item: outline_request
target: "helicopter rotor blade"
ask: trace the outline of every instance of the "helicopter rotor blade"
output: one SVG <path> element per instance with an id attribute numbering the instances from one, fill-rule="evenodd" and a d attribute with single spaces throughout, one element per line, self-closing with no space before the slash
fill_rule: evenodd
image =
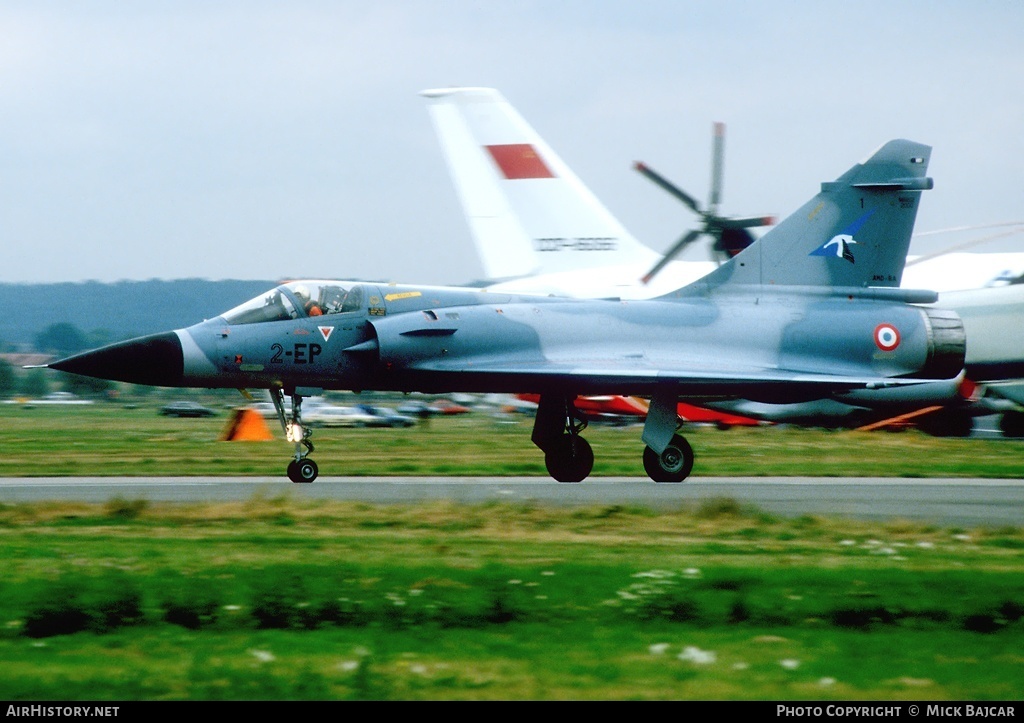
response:
<path id="1" fill-rule="evenodd" d="M 714 220 L 715 224 L 720 228 L 736 229 L 743 228 L 749 228 L 767 226 L 772 226 L 777 222 L 777 218 L 773 216 L 758 216 L 756 217 L 716 217 Z"/>
<path id="2" fill-rule="evenodd" d="M 638 161 L 634 163 L 634 168 L 644 176 L 681 201 L 690 208 L 697 213 L 703 215 L 704 213 L 699 204 L 694 198 L 642 162 Z"/>
<path id="3" fill-rule="evenodd" d="M 699 237 L 704 231 L 695 229 L 690 231 L 682 237 L 677 242 L 641 279 L 642 283 L 647 284 L 676 256 L 684 249 Z"/>
<path id="4" fill-rule="evenodd" d="M 641 280 L 644 284 L 649 283 L 663 268 L 701 235 L 708 235 L 712 240 L 712 257 L 720 262 L 735 255 L 752 243 L 756 238 L 745 229 L 773 225 L 778 221 L 774 216 L 763 216 L 732 218 L 717 215 L 717 209 L 722 197 L 725 135 L 725 123 L 714 122 L 713 130 L 711 182 L 706 210 L 690 195 L 642 162 L 634 162 L 634 169 L 682 202 L 702 218 L 701 228 L 686 233 Z"/>
<path id="5" fill-rule="evenodd" d="M 722 190 L 722 180 L 724 157 L 725 123 L 714 122 L 713 129 L 712 165 L 710 188 L 708 205 L 710 213 L 715 214 L 721 200 Z"/>

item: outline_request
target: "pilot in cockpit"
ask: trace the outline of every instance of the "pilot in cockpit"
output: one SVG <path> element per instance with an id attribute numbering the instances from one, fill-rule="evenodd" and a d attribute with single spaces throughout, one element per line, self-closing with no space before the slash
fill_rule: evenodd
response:
<path id="1" fill-rule="evenodd" d="M 300 286 L 293 287 L 293 293 L 299 301 L 307 316 L 313 317 L 323 315 L 323 311 L 318 302 L 312 299 L 308 290 L 305 286 Z"/>

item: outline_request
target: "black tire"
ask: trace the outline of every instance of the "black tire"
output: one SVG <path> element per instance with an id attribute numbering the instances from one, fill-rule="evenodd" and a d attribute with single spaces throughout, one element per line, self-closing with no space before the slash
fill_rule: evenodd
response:
<path id="1" fill-rule="evenodd" d="M 318 467 L 314 461 L 309 459 L 303 459 L 298 461 L 294 460 L 288 464 L 287 473 L 290 480 L 294 483 L 311 483 L 318 477 Z"/>
<path id="2" fill-rule="evenodd" d="M 566 483 L 577 483 L 583 481 L 592 471 L 594 460 L 594 455 L 591 447 L 585 439 L 576 435 L 565 434 L 558 443 L 545 452 L 545 462 L 548 472 L 556 481 Z"/>
<path id="3" fill-rule="evenodd" d="M 973 428 L 973 417 L 959 409 L 942 409 L 922 416 L 918 425 L 920 430 L 932 436 L 941 437 L 956 437 L 965 438 L 970 436 Z"/>
<path id="4" fill-rule="evenodd" d="M 674 435 L 661 456 L 649 447 L 645 448 L 643 458 L 644 469 L 653 481 L 661 483 L 678 483 L 683 481 L 690 475 L 694 462 L 694 453 L 688 442 L 681 435 Z"/>
<path id="5" fill-rule="evenodd" d="M 1024 412 L 1016 411 L 1008 411 L 1003 414 L 1000 419 L 999 426 L 1004 437 L 1011 438 L 1019 438 L 1024 437 Z"/>

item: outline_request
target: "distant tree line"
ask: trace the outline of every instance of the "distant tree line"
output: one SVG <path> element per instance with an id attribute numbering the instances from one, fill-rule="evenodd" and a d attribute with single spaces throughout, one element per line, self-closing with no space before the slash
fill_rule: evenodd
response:
<path id="1" fill-rule="evenodd" d="M 215 316 L 246 301 L 275 286 L 279 282 L 263 280 L 221 280 L 182 279 L 176 280 L 123 281 L 109 284 L 96 282 L 45 284 L 20 284 L 0 283 L 0 337 L 4 351 L 24 350 L 48 330 L 67 324 L 82 330 L 98 330 L 83 333 L 91 346 L 190 325 Z"/>
<path id="2" fill-rule="evenodd" d="M 18 381 L 13 365 L 4 360 L 0 359 L 0 397 L 8 397 L 15 393 Z"/>
<path id="3" fill-rule="evenodd" d="M 50 325 L 42 332 L 36 335 L 34 342 L 35 349 L 40 352 L 51 353 L 58 357 L 65 357 L 86 350 L 91 346 L 86 335 L 73 324 L 64 322 Z"/>
<path id="4" fill-rule="evenodd" d="M 0 284 L 0 353 L 38 352 L 61 358 L 128 338 L 187 326 L 218 315 L 274 287 L 279 282 L 264 280 L 183 280 L 122 281 L 110 284 L 95 282 L 47 284 Z M 31 399 L 39 398 L 52 391 L 61 390 L 92 398 L 112 397 L 119 390 L 128 390 L 133 397 L 151 394 L 152 388 L 120 385 L 105 381 L 42 369 L 22 369 L 0 358 L 0 398 L 23 397 Z"/>

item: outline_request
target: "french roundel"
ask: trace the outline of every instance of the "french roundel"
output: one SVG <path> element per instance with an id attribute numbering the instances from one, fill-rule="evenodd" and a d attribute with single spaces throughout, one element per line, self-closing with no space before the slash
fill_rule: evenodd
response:
<path id="1" fill-rule="evenodd" d="M 895 350 L 899 346 L 901 339 L 899 332 L 894 325 L 884 323 L 877 326 L 874 331 L 874 340 L 879 349 L 887 352 Z"/>

